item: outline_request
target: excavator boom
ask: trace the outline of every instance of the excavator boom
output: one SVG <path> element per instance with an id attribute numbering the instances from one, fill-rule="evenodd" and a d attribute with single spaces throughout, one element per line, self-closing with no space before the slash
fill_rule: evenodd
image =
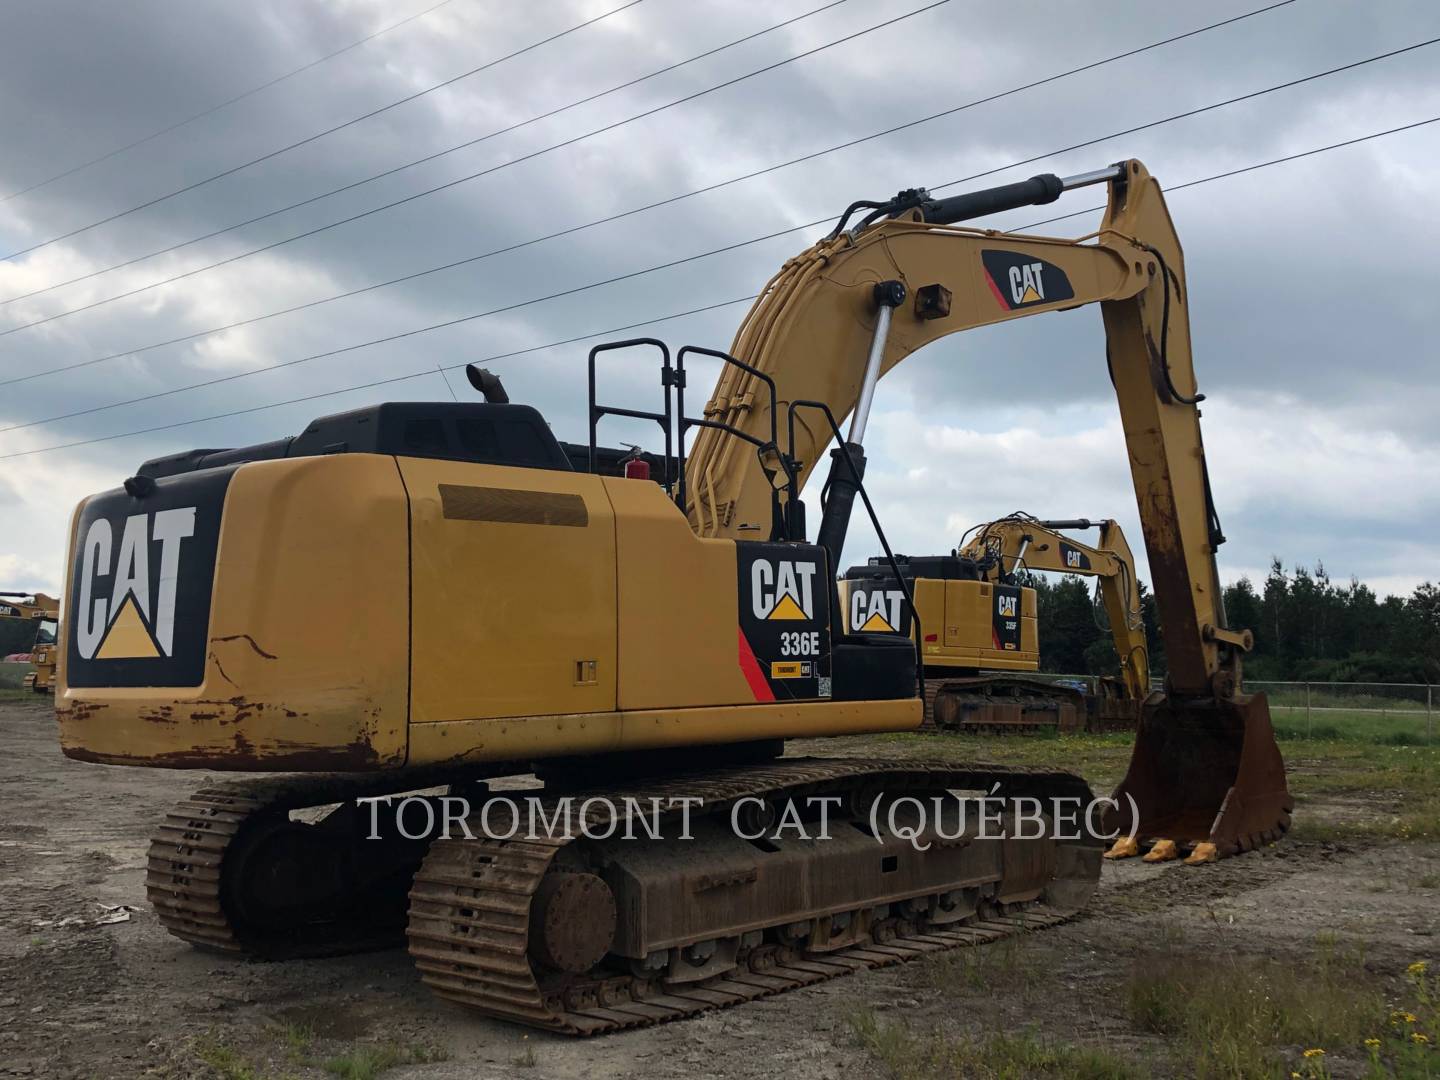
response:
<path id="1" fill-rule="evenodd" d="M 726 367 L 704 415 L 761 442 L 774 419 L 759 376 L 772 380 L 776 408 L 791 410 L 797 401 L 819 401 L 838 417 L 853 413 L 845 460 L 863 459 L 861 441 L 878 379 L 923 345 L 964 330 L 1098 302 L 1105 323 L 1110 380 L 1116 390 L 1168 664 L 1166 697 L 1146 709 L 1130 772 L 1118 793 L 1127 808 L 1116 819 L 1143 836 L 1201 846 L 1199 858 L 1245 849 L 1279 836 L 1288 826 L 1291 803 L 1264 696 L 1241 693 L 1241 656 L 1254 643 L 1250 632 L 1227 626 L 1215 553 L 1224 539 L 1213 502 L 1200 428 L 1199 392 L 1192 360 L 1184 255 L 1159 184 L 1138 161 L 1064 179 L 1050 176 L 939 201 L 922 191 L 903 192 L 851 230 L 844 219 L 831 234 L 785 264 L 747 314 L 731 349 L 747 367 Z M 772 520 L 773 484 L 748 465 L 750 447 L 717 426 L 701 431 L 689 462 L 690 520 L 701 536 L 753 536 Z M 1064 189 L 1106 183 L 1110 198 L 1099 230 L 1071 240 L 987 231 L 958 224 L 980 214 L 1054 200 Z M 790 466 L 797 490 L 829 444 L 831 433 L 810 415 L 795 417 Z M 833 491 L 849 483 L 844 468 L 831 468 L 831 502 L 845 503 Z"/>

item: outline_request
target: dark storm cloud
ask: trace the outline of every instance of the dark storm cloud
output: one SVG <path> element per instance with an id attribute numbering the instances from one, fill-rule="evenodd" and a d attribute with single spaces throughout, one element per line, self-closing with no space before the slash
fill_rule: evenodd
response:
<path id="1" fill-rule="evenodd" d="M 1195 8 L 1146 5 L 951 4 L 687 104 L 379 215 L 0 341 L 0 375 L 50 368 L 286 307 L 562 229 L 713 183 L 1249 9 L 1238 2 Z M 542 296 L 813 220 L 857 198 L 960 177 L 1434 36 L 1440 23 L 1427 5 L 1298 2 L 1218 31 L 694 199 L 393 288 L 73 373 L 0 388 L 0 426 L 106 404 Z M 1434 287 L 1436 128 L 1177 193 L 1171 205 L 1187 249 L 1199 376 L 1210 393 L 1251 406 L 1287 394 L 1298 407 L 1268 412 L 1271 438 L 1318 415 L 1416 447 L 1431 443 L 1439 393 L 1426 332 Z M 12 191 L 203 108 L 428 6 L 424 3 L 156 3 L 16 5 L 0 45 L 0 190 Z M 649 1 L 502 66 L 254 168 L 0 266 L 0 299 L 207 232 L 474 138 L 822 5 Z M 202 178 L 512 51 L 616 5 L 458 0 L 418 21 L 147 146 L 0 205 L 0 246 L 14 251 Z M 541 344 L 752 293 L 813 231 L 398 342 L 0 437 L 0 453 L 212 415 Z M 208 242 L 2 309 L 9 326 L 123 292 L 529 153 L 921 6 L 887 2 L 844 4 L 742 46 L 520 131 Z M 1165 183 L 1184 181 L 1440 112 L 1432 52 L 1423 51 L 1001 174 L 981 184 L 1141 156 Z M 1078 312 L 947 340 L 899 371 L 884 388 L 885 407 L 910 413 L 913 423 L 1002 430 L 1019 402 L 1059 410 L 1048 421 L 1065 431 L 1100 426 L 1112 410 L 1096 313 Z M 297 430 L 313 415 L 387 397 L 445 397 L 438 375 L 379 389 L 98 446 L 0 462 L 23 502 L 25 474 L 113 482 L 140 458 L 190 445 L 246 443 Z M 582 344 L 497 362 L 516 395 L 539 404 L 563 434 L 575 435 L 583 411 Z M 744 306 L 661 327 L 667 337 L 726 345 Z M 1325 558 L 1341 571 L 1395 573 L 1340 531 Z M 60 544 L 65 507 L 39 511 L 52 536 L 16 546 L 29 565 Z M 1262 530 L 1285 550 L 1285 520 L 1241 517 L 1230 534 Z M 649 378 L 621 371 L 616 393 L 647 391 Z M 1094 227 L 1083 217 L 1048 227 L 1066 235 Z M 1004 219 L 1015 226 L 1049 214 L 1029 212 Z M 1079 192 L 1054 212 L 1089 204 Z"/>

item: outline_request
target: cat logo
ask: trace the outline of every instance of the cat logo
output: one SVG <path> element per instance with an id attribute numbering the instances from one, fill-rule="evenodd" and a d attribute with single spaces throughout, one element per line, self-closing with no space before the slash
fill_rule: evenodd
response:
<path id="1" fill-rule="evenodd" d="M 1027 303 L 1038 302 L 1044 300 L 1043 273 L 1043 263 L 1035 262 L 1018 266 L 1012 265 L 1009 270 L 1010 293 L 1015 306 Z"/>
<path id="2" fill-rule="evenodd" d="M 1059 547 L 1064 565 L 1067 569 L 1085 571 L 1091 569 L 1091 564 L 1087 555 L 1082 551 L 1068 544 L 1061 542 Z"/>
<path id="3" fill-rule="evenodd" d="M 156 659 L 173 655 L 177 583 L 183 542 L 195 534 L 196 508 L 192 506 L 127 516 L 118 543 L 110 519 L 95 517 L 85 534 L 80 554 L 75 640 L 79 655 L 86 660 Z"/>
<path id="4" fill-rule="evenodd" d="M 814 580 L 818 572 L 818 563 L 812 561 L 772 560 L 757 558 L 751 566 L 751 593 L 753 613 L 756 619 L 776 621 L 809 621 L 815 619 L 814 592 Z"/>
<path id="5" fill-rule="evenodd" d="M 853 632 L 871 632 L 898 633 L 901 622 L 901 606 L 905 596 L 904 591 L 875 589 L 869 591 L 853 590 L 850 597 L 850 625 Z"/>
<path id="6" fill-rule="evenodd" d="M 1002 618 L 1015 618 L 1018 610 L 1018 595 L 1000 594 L 997 598 L 997 615 Z"/>
<path id="7" fill-rule="evenodd" d="M 1035 305 L 1073 299 L 1074 293 L 1068 278 L 1060 268 L 1032 255 L 1017 252 L 985 250 L 980 254 L 988 285 L 1002 308 L 1008 311 Z"/>

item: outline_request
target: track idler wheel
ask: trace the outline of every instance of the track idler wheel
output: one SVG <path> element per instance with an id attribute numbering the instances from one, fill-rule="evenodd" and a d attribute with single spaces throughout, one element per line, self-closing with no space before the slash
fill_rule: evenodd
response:
<path id="1" fill-rule="evenodd" d="M 586 872 L 552 871 L 541 881 L 533 901 L 530 952 L 533 958 L 551 970 L 580 974 L 593 969 L 611 949 L 616 929 L 617 906 L 612 890 L 600 877 Z"/>
<path id="2" fill-rule="evenodd" d="M 1284 762 L 1272 727 L 1266 695 L 1258 693 L 1229 700 L 1179 701 L 1155 694 L 1145 705 L 1129 768 L 1114 796 L 1120 805 L 1107 813 L 1104 829 L 1120 834 L 1112 856 L 1135 855 L 1144 843 L 1167 840 L 1192 851 L 1189 862 L 1203 862 L 1249 850 L 1279 838 L 1288 828 L 1294 801 L 1288 790 Z M 1132 835 L 1139 844 L 1124 843 Z"/>

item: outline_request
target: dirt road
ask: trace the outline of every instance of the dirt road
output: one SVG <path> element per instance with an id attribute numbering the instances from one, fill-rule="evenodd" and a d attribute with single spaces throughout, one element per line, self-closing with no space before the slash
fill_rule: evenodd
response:
<path id="1" fill-rule="evenodd" d="M 1164 1040 L 1135 1034 L 1121 1017 L 1118 987 L 1137 967 L 1171 953 L 1312 959 L 1320 933 L 1363 944 L 1365 967 L 1389 972 L 1436 951 L 1437 899 L 1440 847 L 1431 843 L 1379 848 L 1290 841 L 1258 854 L 1208 867 L 1109 865 L 1092 911 L 1066 927 L 1032 937 L 954 978 L 937 979 L 933 960 L 845 979 L 682 1023 L 578 1043 L 493 1022 L 431 999 L 401 951 L 324 961 L 269 964 L 230 961 L 198 953 L 164 934 L 144 903 L 143 872 L 147 833 L 166 806 L 205 780 L 202 774 L 105 767 L 69 762 L 57 750 L 53 719 L 43 703 L 0 702 L 0 967 L 0 1075 L 50 1077 L 375 1075 L 390 1077 L 852 1077 L 879 1073 L 852 1032 L 857 1016 L 886 1017 L 959 1036 L 1035 1024 L 1043 1037 L 1116 1046 L 1160 1075 L 1171 1070 Z M 866 752 L 863 740 L 811 745 L 810 752 Z M 1098 789 L 1114 777 L 1091 777 Z"/>

